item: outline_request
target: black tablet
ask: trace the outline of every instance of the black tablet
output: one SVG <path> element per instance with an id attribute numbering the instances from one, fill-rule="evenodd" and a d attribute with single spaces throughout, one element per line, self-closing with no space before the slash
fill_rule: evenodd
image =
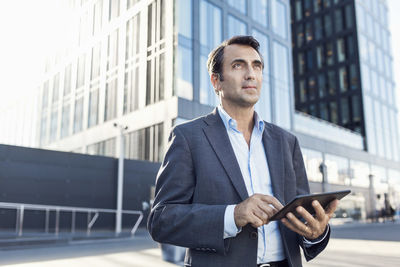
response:
<path id="1" fill-rule="evenodd" d="M 300 217 L 297 213 L 295 209 L 299 206 L 301 206 L 307 210 L 311 215 L 315 214 L 315 210 L 312 206 L 312 201 L 318 200 L 322 207 L 326 208 L 330 202 L 336 199 L 341 199 L 345 196 L 351 192 L 351 190 L 344 190 L 342 191 L 338 191 L 322 193 L 296 196 L 293 200 L 273 216 L 269 219 L 270 221 L 279 220 L 285 217 L 288 212 L 292 212 L 295 216 Z"/>

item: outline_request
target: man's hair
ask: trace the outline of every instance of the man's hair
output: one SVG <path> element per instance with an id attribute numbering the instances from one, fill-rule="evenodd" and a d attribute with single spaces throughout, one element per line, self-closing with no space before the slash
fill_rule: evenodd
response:
<path id="1" fill-rule="evenodd" d="M 260 57 L 264 68 L 264 64 L 262 56 L 259 50 L 260 44 L 255 38 L 251 36 L 246 36 L 240 35 L 238 36 L 234 36 L 229 39 L 224 41 L 209 54 L 207 62 L 208 71 L 210 76 L 214 74 L 218 76 L 221 81 L 223 81 L 222 69 L 224 53 L 224 48 L 229 45 L 237 44 L 242 45 L 249 46 L 256 50 Z"/>

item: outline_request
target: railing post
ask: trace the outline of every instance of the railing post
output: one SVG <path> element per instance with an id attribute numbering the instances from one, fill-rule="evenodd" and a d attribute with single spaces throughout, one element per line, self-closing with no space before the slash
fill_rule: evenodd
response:
<path id="1" fill-rule="evenodd" d="M 91 235 L 90 234 L 90 230 L 89 226 L 91 218 L 91 211 L 88 211 L 87 220 L 87 236 Z"/>
<path id="2" fill-rule="evenodd" d="M 75 210 L 72 210 L 71 226 L 71 233 L 75 233 L 75 223 L 76 215 Z"/>
<path id="3" fill-rule="evenodd" d="M 24 217 L 24 205 L 21 205 L 20 210 L 19 223 L 19 227 L 18 236 L 22 236 L 23 227 Z"/>
<path id="4" fill-rule="evenodd" d="M 49 214 L 50 212 L 48 208 L 46 209 L 45 218 L 45 233 L 48 233 L 49 231 L 49 218 L 50 214 Z"/>
<path id="5" fill-rule="evenodd" d="M 58 236 L 59 232 L 59 217 L 60 211 L 58 207 L 56 210 L 56 214 L 55 229 L 55 235 Z"/>

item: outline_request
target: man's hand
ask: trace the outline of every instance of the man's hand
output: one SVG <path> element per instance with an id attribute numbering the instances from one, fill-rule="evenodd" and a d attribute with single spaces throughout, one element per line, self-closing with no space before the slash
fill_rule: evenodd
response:
<path id="1" fill-rule="evenodd" d="M 284 207 L 275 197 L 267 195 L 255 194 L 250 197 L 237 205 L 234 210 L 234 219 L 237 227 L 242 227 L 250 223 L 254 227 L 256 228 L 268 223 L 270 218 L 278 211 Z"/>
<path id="2" fill-rule="evenodd" d="M 309 240 L 315 239 L 323 234 L 329 221 L 333 216 L 334 212 L 338 206 L 339 200 L 335 200 L 331 202 L 325 211 L 317 200 L 314 200 L 312 203 L 316 213 L 315 217 L 310 214 L 307 210 L 300 206 L 296 208 L 296 212 L 304 218 L 306 222 L 304 223 L 297 218 L 293 213 L 289 212 L 281 221 L 283 224 L 293 231 L 303 236 Z"/>

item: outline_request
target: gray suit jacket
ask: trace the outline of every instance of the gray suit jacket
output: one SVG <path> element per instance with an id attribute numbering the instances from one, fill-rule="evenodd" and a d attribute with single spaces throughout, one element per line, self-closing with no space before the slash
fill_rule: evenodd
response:
<path id="1" fill-rule="evenodd" d="M 230 204 L 237 204 L 249 197 L 236 158 L 223 122 L 215 109 L 211 114 L 180 125 L 175 127 L 170 136 L 168 148 L 163 162 L 157 176 L 155 201 L 148 219 L 148 230 L 155 241 L 172 244 L 188 248 L 186 252 L 185 265 L 195 267 L 255 267 L 257 262 L 257 229 L 247 224 L 236 237 L 224 239 L 224 215 L 226 206 Z M 274 194 L 277 199 L 283 204 L 287 203 L 297 195 L 309 193 L 309 188 L 301 152 L 296 137 L 284 130 L 270 123 L 266 123 L 263 138 Z M 305 248 L 302 237 L 288 229 L 283 224 L 279 223 L 280 230 L 286 256 L 290 265 L 294 267 L 302 266 L 299 247 L 303 248 L 306 259 L 311 260 L 325 248 L 329 240 L 329 236 L 320 243 Z"/>

